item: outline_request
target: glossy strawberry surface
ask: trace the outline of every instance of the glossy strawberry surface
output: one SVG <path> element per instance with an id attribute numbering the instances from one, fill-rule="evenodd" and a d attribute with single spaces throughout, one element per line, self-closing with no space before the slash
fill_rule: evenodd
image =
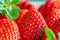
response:
<path id="1" fill-rule="evenodd" d="M 55 33 L 57 38 L 58 36 L 58 34 L 60 31 L 59 27 L 60 28 L 59 22 L 60 24 L 60 0 L 47 0 L 46 4 L 45 2 L 44 10 L 43 13 L 44 11 L 43 15 L 49 28 L 51 28 Z M 41 11 L 42 11 L 42 10 L 41 9 Z"/>
<path id="2" fill-rule="evenodd" d="M 35 9 L 35 6 L 27 1 L 24 1 L 16 5 L 21 9 L 26 9 L 30 10 L 31 9 Z"/>
<path id="3" fill-rule="evenodd" d="M 45 11 L 45 5 L 41 5 L 38 10 L 43 16 L 45 18 L 46 17 L 45 14 L 46 16 Z"/>
<path id="4" fill-rule="evenodd" d="M 0 40 L 20 40 L 20 37 L 19 34 L 20 36 L 19 31 L 18 27 L 14 21 L 7 19 L 1 19 L 0 22 Z"/>
<path id="5" fill-rule="evenodd" d="M 19 15 L 22 17 L 19 17 L 16 21 L 17 25 L 19 26 L 22 39 L 23 40 L 41 40 L 44 30 L 44 28 L 48 27 L 47 26 L 42 16 L 36 9 L 30 10 L 25 9 L 25 11 L 22 11 L 20 14 L 22 13 L 24 15 Z M 20 21 L 19 22 L 19 20 L 20 20 Z M 17 23 L 17 21 L 18 21 L 18 22 Z"/>

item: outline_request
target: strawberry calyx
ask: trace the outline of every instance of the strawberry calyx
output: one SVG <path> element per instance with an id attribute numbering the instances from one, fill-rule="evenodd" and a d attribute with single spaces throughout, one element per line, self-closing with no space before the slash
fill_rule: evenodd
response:
<path id="1" fill-rule="evenodd" d="M 45 30 L 44 31 L 47 38 L 46 40 L 52 40 L 56 39 L 56 37 L 53 31 L 49 28 L 45 28 Z"/>
<path id="2" fill-rule="evenodd" d="M 18 14 L 20 11 L 19 7 L 15 5 L 20 3 L 20 0 L 0 0 L 0 14 L 5 14 L 8 19 L 14 19 L 18 18 L 19 14 Z"/>

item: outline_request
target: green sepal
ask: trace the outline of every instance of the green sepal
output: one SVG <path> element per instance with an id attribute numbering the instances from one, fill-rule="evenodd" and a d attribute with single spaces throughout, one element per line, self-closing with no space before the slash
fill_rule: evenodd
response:
<path id="1" fill-rule="evenodd" d="M 10 19 L 17 19 L 18 18 L 20 9 L 16 6 L 14 5 L 15 6 L 10 6 L 10 8 L 8 9 L 6 9 L 6 17 Z"/>
<path id="2" fill-rule="evenodd" d="M 0 14 L 4 14 L 5 12 L 5 10 L 0 10 Z"/>
<path id="3" fill-rule="evenodd" d="M 5 4 L 11 4 L 11 0 L 5 0 Z"/>
<path id="4" fill-rule="evenodd" d="M 20 2 L 20 0 L 12 0 L 11 3 L 12 4 L 19 4 Z"/>
<path id="5" fill-rule="evenodd" d="M 0 4 L 4 4 L 5 2 L 5 0 L 0 0 Z"/>
<path id="6" fill-rule="evenodd" d="M 55 39 L 56 38 L 54 32 L 49 28 L 45 28 L 45 33 L 47 37 L 47 39 L 51 40 L 49 39 Z"/>
<path id="7" fill-rule="evenodd" d="M 15 5 L 20 3 L 20 0 L 0 0 L 0 14 L 5 14 L 7 18 L 12 19 L 17 19 L 19 15 L 20 9 L 20 8 Z"/>
<path id="8" fill-rule="evenodd" d="M 5 0 L 0 0 L 0 14 L 2 14 L 4 9 L 3 7 L 5 2 Z"/>

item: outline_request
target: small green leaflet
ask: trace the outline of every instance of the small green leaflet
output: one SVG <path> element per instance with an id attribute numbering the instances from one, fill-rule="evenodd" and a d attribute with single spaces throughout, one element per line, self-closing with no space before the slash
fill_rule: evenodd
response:
<path id="1" fill-rule="evenodd" d="M 45 28 L 45 33 L 48 39 L 55 39 L 56 38 L 54 33 L 51 29 L 47 28 Z"/>
<path id="2" fill-rule="evenodd" d="M 0 0 L 0 3 L 1 5 L 5 3 L 5 0 Z"/>
<path id="3" fill-rule="evenodd" d="M 5 0 L 5 3 L 7 3 L 10 4 L 8 3 L 13 4 L 19 4 L 20 2 L 20 0 Z"/>
<path id="4" fill-rule="evenodd" d="M 12 6 L 8 9 L 6 10 L 6 14 L 7 18 L 11 19 L 15 19 L 18 18 L 20 9 L 16 6 L 14 6 L 16 5 Z"/>
<path id="5" fill-rule="evenodd" d="M 0 14 L 3 13 L 4 8 L 3 7 L 3 6 L 5 2 L 4 0 L 0 0 Z"/>
<path id="6" fill-rule="evenodd" d="M 18 0 L 12 0 L 11 3 L 14 4 L 19 4 L 20 2 L 20 0 L 16 1 Z"/>

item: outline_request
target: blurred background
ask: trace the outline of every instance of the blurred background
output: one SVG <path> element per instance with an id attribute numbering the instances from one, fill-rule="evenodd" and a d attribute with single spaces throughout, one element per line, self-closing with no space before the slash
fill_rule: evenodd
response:
<path id="1" fill-rule="evenodd" d="M 44 0 L 28 0 L 31 1 L 46 1 Z"/>
<path id="2" fill-rule="evenodd" d="M 36 6 L 37 9 L 47 1 L 45 0 L 29 0 L 29 2 Z"/>

